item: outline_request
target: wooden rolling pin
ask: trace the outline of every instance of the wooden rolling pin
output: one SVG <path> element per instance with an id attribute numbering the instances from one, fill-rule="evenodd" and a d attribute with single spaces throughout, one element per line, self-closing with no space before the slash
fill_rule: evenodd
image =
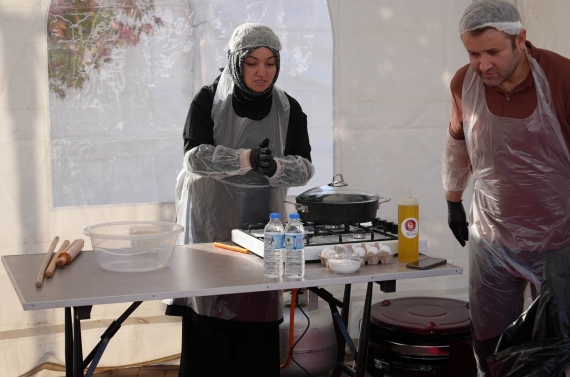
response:
<path id="1" fill-rule="evenodd" d="M 70 263 L 79 253 L 83 249 L 84 245 L 84 239 L 77 239 L 63 252 L 60 255 L 57 260 L 57 265 L 62 266 Z"/>
<path id="2" fill-rule="evenodd" d="M 61 246 L 58 251 L 52 258 L 45 272 L 45 276 L 48 278 L 52 277 L 57 266 L 57 258 L 58 260 L 60 254 L 65 251 L 68 246 L 70 245 L 70 241 L 69 240 L 65 240 Z"/>
<path id="3" fill-rule="evenodd" d="M 40 288 L 43 284 L 45 273 L 52 257 L 54 251 L 56 247 L 59 240 L 59 236 L 56 236 L 52 242 L 46 254 L 42 263 L 36 279 L 36 287 Z"/>

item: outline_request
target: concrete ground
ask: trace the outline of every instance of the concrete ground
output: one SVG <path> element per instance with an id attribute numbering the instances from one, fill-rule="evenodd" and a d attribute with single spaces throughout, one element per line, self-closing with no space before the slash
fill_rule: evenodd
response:
<path id="1" fill-rule="evenodd" d="M 156 366 L 147 366 L 136 368 L 129 368 L 121 369 L 99 373 L 95 373 L 93 377 L 178 377 L 178 366 L 168 365 L 158 365 Z M 349 351 L 345 357 L 345 363 L 352 366 L 353 358 Z M 393 376 L 389 372 L 385 372 L 385 377 L 389 377 Z M 462 377 L 475 377 L 477 374 L 470 374 Z M 341 377 L 347 377 L 349 376 L 342 372 Z M 371 377 L 367 372 L 364 377 Z"/>

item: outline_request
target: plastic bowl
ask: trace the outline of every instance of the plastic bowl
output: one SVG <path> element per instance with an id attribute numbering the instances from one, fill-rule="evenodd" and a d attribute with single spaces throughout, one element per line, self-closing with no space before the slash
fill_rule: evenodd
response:
<path id="1" fill-rule="evenodd" d="M 86 227 L 83 233 L 91 238 L 91 244 L 96 256 L 97 261 L 102 268 L 113 271 L 122 272 L 141 272 L 159 269 L 168 265 L 172 257 L 174 251 L 176 236 L 185 229 L 179 224 L 155 221 L 124 221 L 122 222 L 112 222 L 93 225 Z"/>
<path id="2" fill-rule="evenodd" d="M 361 266 L 361 258 L 329 258 L 328 263 L 329 267 L 336 273 L 345 274 L 351 273 L 355 273 Z"/>

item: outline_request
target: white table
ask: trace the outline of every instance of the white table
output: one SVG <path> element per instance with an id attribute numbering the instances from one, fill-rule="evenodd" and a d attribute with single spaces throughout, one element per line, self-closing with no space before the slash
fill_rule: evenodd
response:
<path id="1" fill-rule="evenodd" d="M 81 348 L 80 319 L 89 319 L 92 305 L 135 302 L 116 322 L 115 327 L 107 330 L 107 342 L 118 329 L 120 325 L 142 301 L 173 298 L 287 289 L 319 287 L 345 284 L 345 293 L 342 317 L 345 327 L 348 316 L 348 305 L 350 298 L 350 283 L 368 283 L 364 311 L 368 316 L 361 329 L 361 340 L 368 336 L 369 316 L 373 282 L 379 283 L 384 292 L 395 292 L 395 281 L 401 279 L 460 274 L 464 271 L 461 267 L 448 264 L 427 270 L 415 270 L 406 268 L 405 264 L 394 259 L 392 264 L 361 267 L 355 274 L 337 274 L 318 263 L 307 263 L 304 279 L 271 279 L 263 277 L 263 260 L 252 254 L 244 254 L 214 247 L 210 244 L 177 246 L 169 266 L 158 270 L 138 273 L 119 273 L 106 270 L 99 266 L 93 251 L 82 251 L 70 265 L 58 268 L 52 278 L 44 280 L 42 288 L 36 288 L 35 279 L 45 254 L 14 255 L 3 256 L 2 261 L 24 310 L 37 310 L 53 308 L 66 308 L 66 376 L 83 376 L 83 368 L 96 357 L 94 349 L 84 362 Z M 342 370 L 352 375 L 364 376 L 364 357 L 360 357 L 356 370 Z M 363 356 L 365 341 L 361 342 L 358 350 Z M 74 308 L 73 331 L 70 308 Z M 342 330 L 334 322 L 337 333 Z M 331 304 L 333 315 L 336 308 Z M 338 351 L 344 355 L 344 348 Z"/>

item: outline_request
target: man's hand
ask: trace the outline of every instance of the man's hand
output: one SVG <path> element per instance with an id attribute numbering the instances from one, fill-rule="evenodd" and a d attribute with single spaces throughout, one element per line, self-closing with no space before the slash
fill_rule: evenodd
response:
<path id="1" fill-rule="evenodd" d="M 268 147 L 269 143 L 269 139 L 265 138 L 256 148 L 251 149 L 249 157 L 250 163 L 253 170 L 260 174 L 265 176 L 272 177 L 275 173 L 277 168 L 277 164 L 272 155 L 272 151 Z"/>
<path id="2" fill-rule="evenodd" d="M 448 224 L 458 242 L 464 247 L 468 238 L 468 224 L 466 220 L 466 214 L 461 200 L 457 202 L 454 202 L 447 200 L 448 212 Z"/>

